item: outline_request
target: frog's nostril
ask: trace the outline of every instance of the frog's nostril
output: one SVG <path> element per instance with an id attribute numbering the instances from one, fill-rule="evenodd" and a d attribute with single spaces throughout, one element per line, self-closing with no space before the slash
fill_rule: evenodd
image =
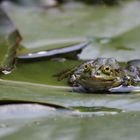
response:
<path id="1" fill-rule="evenodd" d="M 97 75 L 99 76 L 101 74 L 100 71 L 97 71 L 96 74 Z"/>
<path id="2" fill-rule="evenodd" d="M 93 77 L 100 76 L 101 72 L 99 71 L 91 71 L 91 77 Z"/>

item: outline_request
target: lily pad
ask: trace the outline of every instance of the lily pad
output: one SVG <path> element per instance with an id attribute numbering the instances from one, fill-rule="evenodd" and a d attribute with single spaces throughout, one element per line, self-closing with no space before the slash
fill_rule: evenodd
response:
<path id="1" fill-rule="evenodd" d="M 78 59 L 78 55 L 81 53 L 84 48 L 88 46 L 89 43 L 88 42 L 84 42 L 84 43 L 72 45 L 73 46 L 66 46 L 62 47 L 64 45 L 62 44 L 58 44 L 61 45 L 61 48 L 60 47 L 58 48 L 54 48 L 54 47 L 53 45 L 53 49 L 49 50 L 47 50 L 44 48 L 45 49 L 41 51 L 41 47 L 38 51 L 38 49 L 31 49 L 31 51 L 30 51 L 26 49 L 27 51 L 28 52 L 21 53 L 21 50 L 20 53 L 16 58 L 20 60 L 24 60 L 22 61 L 29 60 L 34 61 L 36 60 L 48 58 L 48 59 L 55 58 L 53 59 L 61 57 L 60 58 L 74 59 Z"/>
<path id="2" fill-rule="evenodd" d="M 15 21 L 17 26 L 20 30 L 23 35 L 24 40 L 23 45 L 27 51 L 26 53 L 32 52 L 37 49 L 37 51 L 45 49 L 45 50 L 50 49 L 49 43 L 54 41 L 58 43 L 51 48 L 62 48 L 61 43 L 72 42 L 80 41 L 85 40 L 90 40 L 94 39 L 92 44 L 100 44 L 107 41 L 107 44 L 117 41 L 117 38 L 123 38 L 122 34 L 126 34 L 134 28 L 139 24 L 139 19 L 135 25 L 133 21 L 128 23 L 128 18 L 127 20 L 126 15 L 130 14 L 130 17 L 133 19 L 136 12 L 129 12 L 132 7 L 137 7 L 138 2 L 129 2 L 121 7 L 115 7 L 111 8 L 105 7 L 90 7 L 81 5 L 74 7 L 67 5 L 63 7 L 65 12 L 61 11 L 58 9 L 53 9 L 59 11 L 58 15 L 57 15 L 50 11 L 41 11 L 33 12 L 33 9 L 23 9 L 15 6 L 11 7 L 11 11 L 7 10 L 12 19 Z M 84 95 L 69 92 L 69 88 L 67 84 L 67 79 L 63 81 L 59 82 L 53 75 L 54 75 L 66 69 L 72 68 L 80 64 L 82 61 L 68 60 L 64 62 L 50 61 L 43 60 L 45 61 L 37 61 L 25 63 L 18 63 L 16 69 L 11 74 L 6 76 L 2 75 L 1 78 L 7 80 L 13 80 L 19 82 L 24 82 L 19 85 L 24 85 L 29 82 L 34 86 L 26 92 L 31 91 L 32 94 L 37 90 L 39 94 L 42 92 L 47 94 L 44 96 L 48 97 L 48 93 L 58 93 L 54 97 L 54 101 L 62 94 L 66 94 L 68 96 L 75 96 L 70 99 L 71 104 L 68 102 L 68 106 L 81 106 L 78 102 L 76 105 L 77 99 L 74 97 L 77 96 L 83 100 L 82 106 L 87 106 L 82 96 Z M 84 54 L 90 58 L 90 52 L 96 53 L 99 48 L 91 46 L 85 50 L 81 56 Z M 102 48 L 100 52 L 104 52 L 99 56 L 101 56 L 108 51 L 110 57 L 114 52 Z M 105 27 L 100 24 L 106 19 L 110 19 L 111 25 L 105 24 Z M 57 86 L 58 89 L 64 88 L 60 86 L 66 86 L 66 89 L 62 93 L 54 89 L 54 86 Z M 118 19 L 111 18 L 117 14 L 122 14 L 125 19 L 118 17 Z M 109 38 L 105 38 L 101 36 L 109 36 L 111 30 L 115 33 L 111 35 L 111 40 L 106 40 Z M 38 86 L 46 85 L 45 89 L 38 91 Z M 114 28 L 116 20 L 118 21 L 118 25 L 119 31 Z M 58 104 L 61 102 L 46 101 L 44 102 L 47 103 Z M 122 51 L 127 51 L 126 47 L 123 47 Z M 51 85 L 49 89 L 52 91 L 50 92 L 47 85 Z M 91 95 L 87 94 L 84 96 L 90 97 Z M 13 100 L 10 96 L 7 100 Z M 29 21 L 26 24 L 23 20 Z M 67 106 L 66 104 L 60 104 L 63 106 Z M 94 105 L 91 104 L 88 106 L 93 107 Z M 95 16 L 98 12 L 99 17 Z M 94 15 L 92 19 L 91 17 L 92 13 Z M 127 23 L 128 26 L 122 26 Z M 117 96 L 112 97 L 117 99 L 118 101 Z M 73 105 L 74 98 L 76 101 Z M 74 19 L 78 19 L 76 23 Z M 58 19 L 57 26 L 55 24 Z M 112 49 L 115 49 L 112 44 Z M 97 55 L 92 55 L 93 58 Z M 92 95 L 94 98 L 97 95 Z M 104 106 L 104 103 L 99 106 Z M 101 30 L 100 26 L 104 28 Z M 126 95 L 122 96 L 123 99 Z M 73 24 L 73 27 L 69 26 Z M 84 53 L 87 51 L 88 49 L 88 53 Z M 19 99 L 22 100 L 21 96 Z M 94 12 L 96 9 L 96 14 Z M 89 36 L 91 38 L 86 38 Z M 25 85 L 25 90 L 27 88 Z M 85 13 L 85 9 L 87 9 Z M 43 42 L 41 45 L 41 41 Z M 135 94 L 131 96 L 135 96 Z M 46 14 L 44 13 L 49 12 Z"/>
<path id="3" fill-rule="evenodd" d="M 134 16 L 139 14 L 138 9 L 139 2 L 135 1 L 134 3 L 130 1 L 121 6 L 109 8 L 107 7 L 90 7 L 82 5 L 78 5 L 73 8 L 73 5 L 66 5 L 62 7 L 63 11 L 57 8 L 50 11 L 46 11 L 24 8 L 20 8 L 14 5 L 7 11 L 11 18 L 15 21 L 17 26 L 20 30 L 24 38 L 23 43 L 24 49 L 27 50 L 26 53 L 34 52 L 34 50 L 40 51 L 50 49 L 49 42 L 60 42 L 65 44 L 68 40 L 72 42 L 80 41 L 85 40 L 92 40 L 94 45 L 100 45 L 100 47 L 91 46 L 84 51 L 80 58 L 85 55 L 88 59 L 89 58 L 100 56 L 109 56 L 107 57 L 115 56 L 114 53 L 116 53 L 115 49 L 120 52 L 119 54 L 129 51 L 134 51 L 134 53 L 137 53 L 136 49 L 131 49 L 127 46 L 123 46 L 122 43 L 120 40 L 126 37 L 126 44 L 128 40 L 134 42 L 136 38 L 131 36 L 131 32 L 139 25 L 140 21 L 134 18 Z M 59 72 L 68 68 L 72 68 L 81 63 L 81 61 L 76 61 L 72 60 L 64 62 L 50 61 L 43 60 L 45 61 L 37 61 L 26 63 L 18 63 L 17 67 L 13 73 L 6 76 L 2 75 L 1 78 L 7 80 L 13 80 L 17 81 L 34 83 L 39 84 L 45 84 L 55 86 L 68 86 L 66 80 L 61 82 L 57 81 L 57 79 L 52 76 Z M 52 46 L 50 47 L 54 48 L 62 48 L 61 44 Z M 113 44 L 117 44 L 122 45 L 122 47 L 115 48 Z M 129 58 L 134 58 L 138 56 L 136 55 L 132 56 L 129 56 Z M 135 6 L 135 11 L 129 11 Z M 125 55 L 120 55 L 123 57 L 123 60 Z M 58 13 L 56 15 L 55 9 Z M 115 15 L 122 15 L 121 17 Z M 134 47 L 138 49 L 135 44 Z M 112 18 L 116 16 L 118 18 Z M 117 26 L 117 29 L 113 28 Z M 107 22 L 109 19 L 110 23 Z M 47 90 L 46 88 L 46 93 L 48 93 Z M 28 21 L 26 23 L 23 21 Z M 78 94 L 77 96 L 82 96 Z M 131 55 L 132 53 L 128 53 Z"/>
<path id="4" fill-rule="evenodd" d="M 25 116 L 23 112 L 24 112 L 28 114 L 30 113 L 29 107 L 25 112 L 23 109 L 17 111 L 21 111 L 23 115 L 21 118 L 19 114 L 18 113 L 16 117 L 13 113 L 9 113 L 10 118 L 7 119 L 7 117 L 0 120 L 1 133 L 0 138 L 3 140 L 14 140 L 19 139 L 24 140 L 28 138 L 28 139 L 32 140 L 32 139 L 36 140 L 40 139 L 44 140 L 46 139 L 55 140 L 62 139 L 71 140 L 75 139 L 80 140 L 91 140 L 94 138 L 98 140 L 106 139 L 110 140 L 115 139 L 115 140 L 120 139 L 120 140 L 135 139 L 139 139 L 139 116 L 140 116 L 139 112 L 127 113 L 125 113 L 117 115 L 110 115 L 95 117 L 97 116 L 91 115 L 92 116 L 88 117 L 85 115 L 80 115 L 79 117 L 78 113 L 62 112 L 64 111 L 58 112 L 54 112 L 50 110 L 50 111 L 43 114 L 43 112 L 42 111 L 42 116 L 38 116 L 40 115 L 32 111 L 32 114 L 34 114 L 34 117 L 30 118 L 30 116 Z M 15 116 L 16 120 L 12 118 Z M 24 106 L 24 108 L 28 108 L 26 107 Z"/>

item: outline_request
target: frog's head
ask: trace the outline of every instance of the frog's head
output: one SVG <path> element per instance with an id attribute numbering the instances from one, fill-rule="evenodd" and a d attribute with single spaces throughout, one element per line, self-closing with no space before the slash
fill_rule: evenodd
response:
<path id="1" fill-rule="evenodd" d="M 108 88 L 116 87 L 120 85 L 121 85 L 122 81 L 122 78 L 119 70 L 113 68 L 112 66 L 108 65 L 103 65 L 97 69 L 94 67 L 89 67 L 88 65 L 88 69 L 85 70 L 85 71 L 80 77 L 78 81 L 78 83 L 87 89 L 92 90 L 99 91 L 97 90 L 104 91 L 110 89 Z"/>
<path id="2" fill-rule="evenodd" d="M 116 60 L 115 62 L 115 59 L 110 58 L 108 59 L 99 59 L 101 60 L 97 59 L 91 63 L 85 63 L 83 66 L 82 64 L 83 72 L 82 71 L 77 79 L 76 78 L 78 84 L 89 90 L 94 91 L 94 90 L 97 91 L 99 90 L 102 91 L 108 90 L 109 88 L 116 87 L 122 84 L 123 78 L 123 73 L 118 64 Z M 99 63 L 96 62 L 98 61 Z M 100 62 L 102 61 L 103 63 Z"/>

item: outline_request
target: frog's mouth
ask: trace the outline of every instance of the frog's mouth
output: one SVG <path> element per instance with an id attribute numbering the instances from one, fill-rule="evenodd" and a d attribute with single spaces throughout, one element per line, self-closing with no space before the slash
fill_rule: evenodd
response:
<path id="1" fill-rule="evenodd" d="M 112 76 L 108 77 L 104 77 L 95 75 L 90 76 L 92 75 L 88 76 L 90 75 L 81 75 L 83 76 L 79 77 L 78 81 L 81 80 L 87 81 L 98 82 L 104 82 L 102 83 L 107 82 L 111 82 L 119 80 L 119 78 L 117 77 L 110 77 Z"/>
<path id="2" fill-rule="evenodd" d="M 92 89 L 94 91 L 107 91 L 111 88 L 115 86 L 113 86 L 113 81 L 102 81 L 96 80 L 98 81 L 91 79 L 87 80 L 83 79 L 80 81 L 80 84 L 86 89 L 91 90 Z"/>
<path id="3" fill-rule="evenodd" d="M 82 79 L 79 81 L 79 85 L 80 83 L 84 88 L 89 89 L 94 89 L 96 91 L 107 91 L 111 88 L 116 87 L 121 85 L 121 82 L 120 81 L 112 80 L 108 80 L 100 79 L 102 80 L 91 78 L 87 79 Z"/>
<path id="4" fill-rule="evenodd" d="M 106 82 L 111 81 L 109 82 L 113 81 L 112 82 L 117 79 L 118 79 L 118 78 L 110 76 L 108 77 L 103 77 L 95 75 L 90 78 L 94 81 L 101 81 Z"/>

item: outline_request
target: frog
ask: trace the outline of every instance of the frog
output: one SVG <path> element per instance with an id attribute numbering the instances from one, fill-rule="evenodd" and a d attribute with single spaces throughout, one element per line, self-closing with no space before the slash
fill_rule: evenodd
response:
<path id="1" fill-rule="evenodd" d="M 93 92 L 97 92 L 97 91 L 101 92 L 110 91 L 112 92 L 113 91 L 112 89 L 117 87 L 117 90 L 115 88 L 115 91 L 118 91 L 121 90 L 118 88 L 126 87 L 125 88 L 133 86 L 138 82 L 140 81 L 140 67 L 138 67 L 138 63 L 134 65 L 133 63 L 136 61 L 130 61 L 126 63 L 126 66 L 121 66 L 118 61 L 114 58 L 100 58 L 102 57 L 86 61 L 79 66 L 66 73 L 67 74 L 63 77 L 68 77 L 68 81 L 71 85 L 73 87 L 79 91 L 89 92 L 89 93 Z"/>

